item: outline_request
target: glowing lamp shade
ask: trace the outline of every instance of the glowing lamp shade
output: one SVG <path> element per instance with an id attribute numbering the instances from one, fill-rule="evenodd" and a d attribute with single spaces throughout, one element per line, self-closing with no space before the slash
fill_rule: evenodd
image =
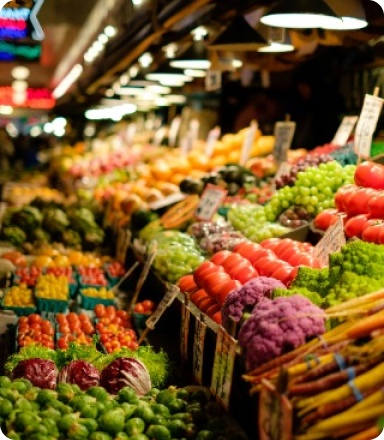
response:
<path id="1" fill-rule="evenodd" d="M 23 66 L 17 66 L 12 69 L 11 73 L 14 79 L 15 78 L 17 80 L 25 80 L 29 77 L 30 71 L 27 67 Z"/>
<path id="2" fill-rule="evenodd" d="M 184 83 L 192 79 L 192 78 L 185 75 L 177 69 L 172 68 L 167 65 L 161 65 L 156 72 L 148 73 L 145 79 L 153 81 L 158 81 L 162 86 L 175 87 L 179 87 L 184 85 Z"/>
<path id="3" fill-rule="evenodd" d="M 321 28 L 328 29 L 333 26 L 336 26 L 342 23 L 342 19 L 338 16 L 330 6 L 322 0 L 281 0 L 274 5 L 273 5 L 267 13 L 261 17 L 261 22 L 266 25 L 275 27 L 304 29 L 309 28 Z"/>
<path id="4" fill-rule="evenodd" d="M 360 0 L 345 0 L 341 1 L 337 0 L 325 0 L 328 5 L 342 18 L 341 22 L 334 25 L 329 26 L 328 29 L 337 30 L 351 30 L 362 29 L 368 25 L 365 13 L 364 8 Z"/>
<path id="5" fill-rule="evenodd" d="M 206 74 L 206 71 L 204 70 L 190 69 L 186 69 L 185 71 L 184 69 L 184 74 L 187 76 L 195 78 L 205 78 Z"/>
<path id="6" fill-rule="evenodd" d="M 285 53 L 294 51 L 295 49 L 293 45 L 289 44 L 275 42 L 271 42 L 269 45 L 258 49 L 258 52 L 263 53 Z"/>
<path id="7" fill-rule="evenodd" d="M 172 67 L 180 69 L 192 69 L 205 70 L 210 69 L 211 63 L 208 59 L 207 51 L 202 41 L 196 42 L 180 57 L 171 61 L 170 64 Z"/>
<path id="8" fill-rule="evenodd" d="M 266 45 L 267 41 L 247 22 L 243 16 L 237 16 L 231 23 L 208 48 L 209 50 L 236 51 L 252 51 Z"/>

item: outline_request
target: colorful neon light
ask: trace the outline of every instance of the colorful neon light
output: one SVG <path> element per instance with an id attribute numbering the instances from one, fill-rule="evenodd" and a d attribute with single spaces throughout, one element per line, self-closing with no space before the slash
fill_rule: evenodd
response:
<path id="1" fill-rule="evenodd" d="M 0 87 L 0 105 L 2 105 L 20 108 L 43 109 L 50 109 L 54 107 L 55 101 L 50 90 L 42 88 L 27 88 L 26 98 L 25 102 L 21 105 L 16 104 L 13 99 L 14 92 L 12 87 Z"/>
<path id="2" fill-rule="evenodd" d="M 0 18 L 7 19 L 22 20 L 27 21 L 29 18 L 31 12 L 30 9 L 25 8 L 15 9 L 8 8 L 4 8 L 0 10 Z"/>
<path id="3" fill-rule="evenodd" d="M 14 44 L 16 43 L 1 41 L 0 39 L 0 61 L 11 61 L 16 59 L 37 60 L 41 55 L 41 45 L 39 44 L 34 46 L 20 45 Z"/>

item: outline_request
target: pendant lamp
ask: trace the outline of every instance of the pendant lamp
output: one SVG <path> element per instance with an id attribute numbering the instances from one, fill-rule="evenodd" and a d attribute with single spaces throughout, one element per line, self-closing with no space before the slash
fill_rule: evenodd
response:
<path id="1" fill-rule="evenodd" d="M 307 28 L 322 28 L 327 29 L 342 23 L 342 20 L 326 2 L 322 0 L 280 0 L 269 9 L 266 14 L 262 16 L 260 21 L 264 24 L 269 26 L 278 27 L 306 29 Z M 345 0 L 337 0 L 340 1 L 347 1 Z"/>
<path id="2" fill-rule="evenodd" d="M 179 70 L 164 64 L 158 67 L 157 71 L 146 74 L 146 79 L 152 81 L 158 81 L 161 85 L 165 86 L 176 87 L 181 87 L 187 82 L 192 80 L 192 78 L 185 75 Z"/>
<path id="3" fill-rule="evenodd" d="M 209 45 L 208 49 L 212 50 L 235 51 L 249 51 L 256 50 L 261 47 L 266 45 L 267 41 L 247 22 L 243 16 L 236 16 L 226 30 L 221 33 L 213 43 Z"/>
<path id="4" fill-rule="evenodd" d="M 191 69 L 206 70 L 210 68 L 211 64 L 208 58 L 208 53 L 206 49 L 203 41 L 194 41 L 193 45 L 186 51 L 182 55 L 182 56 L 170 61 L 170 66 L 180 69 Z"/>
<path id="5" fill-rule="evenodd" d="M 325 0 L 328 5 L 342 18 L 342 22 L 330 26 L 326 29 L 339 30 L 351 30 L 362 29 L 368 25 L 365 13 L 364 8 L 360 0 Z"/>
<path id="6" fill-rule="evenodd" d="M 290 37 L 285 28 L 280 28 L 268 27 L 268 38 L 269 44 L 259 49 L 258 48 L 258 52 L 263 53 L 285 53 L 294 51 L 295 47 L 291 43 Z"/>

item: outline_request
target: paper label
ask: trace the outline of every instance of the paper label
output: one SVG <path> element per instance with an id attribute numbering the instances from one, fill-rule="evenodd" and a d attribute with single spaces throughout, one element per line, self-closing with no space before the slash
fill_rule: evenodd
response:
<path id="1" fill-rule="evenodd" d="M 275 125 L 274 136 L 275 134 L 275 144 L 274 148 L 273 155 L 278 164 L 287 161 L 288 150 L 290 149 L 293 139 L 296 127 L 296 122 L 277 122 Z"/>
<path id="2" fill-rule="evenodd" d="M 157 210 L 171 205 L 181 201 L 185 199 L 187 197 L 185 194 L 181 193 L 174 193 L 164 198 L 149 204 L 149 208 L 152 210 Z"/>
<path id="3" fill-rule="evenodd" d="M 148 319 L 146 322 L 146 326 L 150 329 L 153 330 L 161 317 L 167 308 L 173 303 L 179 292 L 179 290 L 176 286 L 172 286 L 165 294 L 163 298 L 152 315 Z"/>
<path id="4" fill-rule="evenodd" d="M 182 361 L 186 361 L 188 358 L 188 342 L 189 332 L 190 316 L 191 314 L 190 310 L 187 305 L 183 304 L 181 306 L 181 317 L 180 340 L 180 347 L 181 357 Z"/>
<path id="5" fill-rule="evenodd" d="M 221 130 L 220 127 L 216 127 L 210 131 L 207 138 L 205 150 L 206 156 L 209 158 L 211 158 L 213 154 L 215 145 L 221 134 Z"/>
<path id="6" fill-rule="evenodd" d="M 209 222 L 214 216 L 227 195 L 227 191 L 221 187 L 210 184 L 208 184 L 205 189 L 200 199 L 199 203 L 195 212 L 195 216 L 197 220 L 202 221 Z"/>
<path id="7" fill-rule="evenodd" d="M 236 342 L 224 329 L 220 328 L 217 334 L 216 348 L 213 369 L 211 385 L 210 389 L 212 394 L 215 395 L 217 402 L 218 400 L 227 411 L 229 407 L 230 396 L 232 385 L 234 365 L 236 354 Z"/>
<path id="8" fill-rule="evenodd" d="M 178 116 L 173 119 L 171 124 L 170 127 L 168 136 L 169 140 L 169 146 L 174 147 L 176 146 L 176 142 L 180 127 L 181 122 L 181 118 Z"/>
<path id="9" fill-rule="evenodd" d="M 244 139 L 244 141 L 242 147 L 240 161 L 240 165 L 244 166 L 250 157 L 255 137 L 258 127 L 258 125 L 256 121 L 252 121 L 250 126 Z"/>
<path id="10" fill-rule="evenodd" d="M 259 407 L 258 420 L 259 434 L 258 438 L 261 440 L 293 440 L 293 412 L 292 405 L 287 397 L 277 392 L 275 386 L 268 381 L 263 380 L 259 399 Z"/>
<path id="11" fill-rule="evenodd" d="M 354 150 L 357 155 L 362 158 L 369 158 L 370 156 L 372 140 L 383 105 L 383 99 L 366 94 L 363 106 L 356 130 L 355 137 Z"/>
<path id="12" fill-rule="evenodd" d="M 334 145 L 342 146 L 346 145 L 351 134 L 359 118 L 356 116 L 347 116 L 343 118 L 343 119 L 340 126 L 337 131 L 336 134 L 331 143 Z"/>
<path id="13" fill-rule="evenodd" d="M 205 83 L 206 92 L 207 91 L 213 91 L 220 90 L 222 86 L 222 72 L 217 70 L 208 70 L 206 74 Z"/>
<path id="14" fill-rule="evenodd" d="M 196 316 L 195 329 L 194 334 L 193 357 L 193 375 L 194 379 L 197 384 L 202 385 L 203 381 L 203 364 L 204 350 L 206 330 L 207 327 L 205 323 Z"/>
<path id="15" fill-rule="evenodd" d="M 322 267 L 328 266 L 329 262 L 329 255 L 333 253 L 339 252 L 346 242 L 344 231 L 343 221 L 341 217 L 340 217 L 337 222 L 328 228 L 324 235 L 315 248 L 315 256 L 319 261 Z"/>

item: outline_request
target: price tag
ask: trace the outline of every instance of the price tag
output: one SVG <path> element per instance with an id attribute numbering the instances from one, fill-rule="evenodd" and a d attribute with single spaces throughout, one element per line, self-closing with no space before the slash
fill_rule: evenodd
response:
<path id="1" fill-rule="evenodd" d="M 328 266 L 329 262 L 329 255 L 333 253 L 339 252 L 346 242 L 344 231 L 343 221 L 341 217 L 340 217 L 337 222 L 328 228 L 323 237 L 315 247 L 315 256 L 319 261 L 322 267 Z"/>
<path id="2" fill-rule="evenodd" d="M 210 131 L 207 138 L 205 151 L 207 158 L 211 158 L 213 154 L 215 145 L 221 134 L 221 130 L 220 127 L 216 127 Z"/>
<path id="3" fill-rule="evenodd" d="M 292 143 L 296 127 L 296 122 L 276 122 L 274 133 L 275 137 L 275 144 L 274 148 L 273 155 L 278 164 L 287 161 L 287 155 Z"/>
<path id="4" fill-rule="evenodd" d="M 122 228 L 119 228 L 118 231 L 117 235 L 116 254 L 116 260 L 122 264 L 123 265 L 125 264 L 126 256 L 128 248 L 130 245 L 132 237 L 132 234 L 130 230 Z"/>
<path id="5" fill-rule="evenodd" d="M 169 138 L 169 146 L 174 147 L 176 146 L 176 142 L 180 127 L 181 122 L 181 118 L 178 116 L 173 119 L 171 124 L 170 127 L 168 136 Z"/>
<path id="6" fill-rule="evenodd" d="M 229 407 L 230 395 L 232 384 L 234 365 L 236 353 L 236 342 L 224 329 L 220 328 L 217 334 L 217 338 L 211 385 L 210 389 L 212 394 L 216 396 L 216 400 L 219 401 L 227 411 Z"/>
<path id="7" fill-rule="evenodd" d="M 149 318 L 146 322 L 147 328 L 153 330 L 161 317 L 167 308 L 173 303 L 179 292 L 179 289 L 175 286 L 171 286 L 170 290 L 168 290 L 154 312 Z"/>
<path id="8" fill-rule="evenodd" d="M 263 379 L 261 386 L 261 390 L 259 400 L 259 407 L 258 420 L 259 434 L 258 438 L 261 440 L 293 440 L 293 410 L 292 405 L 286 395 L 281 394 L 276 390 L 275 386 L 268 381 Z"/>
<path id="9" fill-rule="evenodd" d="M 166 134 L 167 130 L 168 129 L 164 126 L 162 127 L 160 127 L 156 132 L 154 136 L 153 144 L 157 146 L 161 145 L 162 142 Z"/>
<path id="10" fill-rule="evenodd" d="M 206 92 L 207 91 L 213 91 L 220 90 L 222 86 L 222 72 L 217 70 L 208 70 L 206 74 L 205 83 Z"/>
<path id="11" fill-rule="evenodd" d="M 199 203 L 195 212 L 195 216 L 197 220 L 202 221 L 209 222 L 213 217 L 226 197 L 228 192 L 224 189 L 218 186 L 208 184 L 205 189 L 200 199 Z"/>
<path id="12" fill-rule="evenodd" d="M 336 134 L 331 143 L 334 145 L 342 146 L 346 145 L 347 142 L 359 118 L 356 116 L 347 116 L 343 118 L 343 119 L 340 126 L 337 131 Z"/>
<path id="13" fill-rule="evenodd" d="M 181 317 L 180 340 L 180 346 L 181 358 L 183 362 L 187 360 L 188 358 L 188 342 L 189 332 L 190 316 L 191 312 L 186 304 L 182 304 L 181 309 Z"/>
<path id="14" fill-rule="evenodd" d="M 258 125 L 256 121 L 252 121 L 243 142 L 240 160 L 240 165 L 244 166 L 250 157 L 250 156 L 255 138 L 258 127 Z"/>
<path id="15" fill-rule="evenodd" d="M 196 317 L 195 330 L 194 334 L 193 357 L 193 374 L 195 382 L 202 386 L 203 380 L 203 364 L 204 350 L 206 330 L 207 327 L 203 320 Z"/>
<path id="16" fill-rule="evenodd" d="M 370 156 L 372 140 L 383 105 L 383 99 L 367 94 L 365 98 L 361 114 L 357 126 L 355 136 L 354 150 L 357 155 L 362 158 L 369 158 Z"/>
<path id="17" fill-rule="evenodd" d="M 149 204 L 149 208 L 154 211 L 171 205 L 181 201 L 185 199 L 187 197 L 185 194 L 181 193 L 174 193 L 164 198 Z"/>

